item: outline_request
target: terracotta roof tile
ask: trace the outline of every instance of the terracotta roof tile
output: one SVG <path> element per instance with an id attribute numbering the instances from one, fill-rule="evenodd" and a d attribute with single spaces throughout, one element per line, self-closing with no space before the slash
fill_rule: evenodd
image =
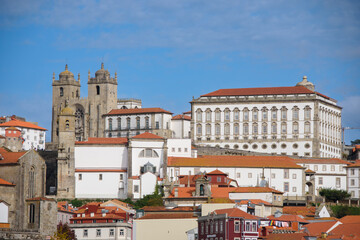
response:
<path id="1" fill-rule="evenodd" d="M 285 214 L 281 215 L 282 216 L 276 218 L 274 215 L 268 216 L 268 219 L 271 220 L 285 221 L 290 222 L 294 222 L 309 223 L 308 221 L 303 218 L 301 218 L 301 217 L 297 215 L 288 214 Z"/>
<path id="2" fill-rule="evenodd" d="M 360 223 L 360 215 L 348 215 L 346 216 L 345 216 L 338 221 L 341 221 L 343 223 Z"/>
<path id="3" fill-rule="evenodd" d="M 318 164 L 350 164 L 350 163 L 344 160 L 336 158 L 332 158 L 316 159 L 307 159 L 303 158 L 305 159 L 295 159 L 293 160 L 297 163 L 301 163 Z"/>
<path id="4" fill-rule="evenodd" d="M 176 213 L 172 214 L 170 213 L 167 213 L 163 214 L 148 214 L 140 218 L 139 219 L 139 220 L 154 219 L 182 219 L 187 218 L 185 219 L 192 218 L 196 218 L 198 217 L 193 215 L 195 214 L 191 213 Z"/>
<path id="5" fill-rule="evenodd" d="M 314 216 L 316 211 L 316 209 L 315 207 L 297 206 L 284 206 L 283 209 L 283 214 L 287 214 L 300 215 L 304 217 L 309 216 Z"/>
<path id="6" fill-rule="evenodd" d="M 186 115 L 180 114 L 175 116 L 171 119 L 174 120 L 187 120 L 191 121 L 191 117 Z"/>
<path id="7" fill-rule="evenodd" d="M 1 155 L 3 159 L 0 160 L 0 165 L 5 164 L 14 164 L 18 163 L 19 158 L 20 158 L 27 153 L 25 152 L 10 152 L 4 149 L 5 148 L 0 148 L 0 155 Z"/>
<path id="8" fill-rule="evenodd" d="M 212 186 L 211 191 L 211 197 L 214 198 L 229 198 L 229 193 L 233 191 L 234 191 L 235 188 L 233 187 L 218 187 Z"/>
<path id="9" fill-rule="evenodd" d="M 356 160 L 355 163 L 349 165 L 346 167 L 360 167 L 360 160 Z"/>
<path id="10" fill-rule="evenodd" d="M 114 109 L 112 110 L 107 114 L 104 115 L 125 115 L 142 114 L 159 113 L 161 113 L 172 114 L 172 113 L 161 108 L 140 108 L 136 109 Z"/>
<path id="11" fill-rule="evenodd" d="M 88 138 L 88 140 L 86 141 L 78 141 L 74 143 L 77 145 L 115 145 L 113 144 L 118 145 L 127 144 L 128 141 L 127 138 Z"/>
<path id="12" fill-rule="evenodd" d="M 138 139 L 162 139 L 164 138 L 157 135 L 147 132 L 140 134 L 133 137 L 131 138 L 135 139 L 133 138 Z"/>
<path id="13" fill-rule="evenodd" d="M 234 190 L 230 192 L 235 193 L 257 193 L 270 192 L 279 194 L 283 194 L 283 192 L 279 191 L 269 187 L 237 187 L 232 189 Z"/>
<path id="14" fill-rule="evenodd" d="M 273 95 L 294 94 L 308 94 L 315 93 L 303 86 L 294 86 L 292 87 L 273 87 L 251 88 L 246 88 L 224 89 L 220 89 L 210 93 L 203 95 L 201 95 L 201 97 L 214 96 L 241 96 L 262 95 Z"/>
<path id="15" fill-rule="evenodd" d="M 206 155 L 202 156 L 198 156 L 198 158 L 174 157 L 168 157 L 168 167 L 185 166 L 190 166 L 194 167 L 197 166 L 220 167 L 237 167 L 260 168 L 298 168 L 300 169 L 304 167 L 296 164 L 293 159 L 286 156 L 215 156 Z"/>
<path id="16" fill-rule="evenodd" d="M 13 184 L 1 178 L 0 179 L 0 185 L 7 186 L 15 186 L 15 184 Z"/>
<path id="17" fill-rule="evenodd" d="M 308 169 L 304 172 L 307 173 L 316 173 L 316 172 L 310 169 Z"/>
<path id="18" fill-rule="evenodd" d="M 183 112 L 183 114 L 192 114 L 192 112 L 190 111 L 186 111 L 188 112 Z"/>
<path id="19" fill-rule="evenodd" d="M 226 173 L 220 171 L 220 170 L 217 169 L 213 171 L 206 174 L 207 175 L 226 175 L 227 176 L 227 174 L 224 174 Z"/>
<path id="20" fill-rule="evenodd" d="M 183 206 L 172 208 L 167 208 L 164 206 L 146 206 L 140 209 L 144 210 L 146 212 L 193 212 L 194 210 L 194 208 L 193 207 Z"/>
<path id="21" fill-rule="evenodd" d="M 240 217 L 246 219 L 257 219 L 259 218 L 255 216 L 247 213 L 237 208 L 231 208 L 227 209 L 223 209 L 215 210 L 214 212 L 217 214 L 226 214 L 230 217 Z"/>
<path id="22" fill-rule="evenodd" d="M 250 203 L 257 205 L 273 206 L 272 204 L 268 202 L 261 199 L 251 199 L 247 200 L 242 200 L 239 202 L 236 203 L 240 205 L 247 204 L 250 200 Z"/>
<path id="23" fill-rule="evenodd" d="M 332 237 L 332 235 L 340 235 L 349 237 L 353 237 L 354 240 L 356 236 L 358 240 L 360 237 L 360 226 L 358 222 L 356 223 L 347 223 L 341 224 L 339 225 L 329 232 L 329 237 Z"/>
<path id="24" fill-rule="evenodd" d="M 40 127 L 32 123 L 23 121 L 17 119 L 13 119 L 9 121 L 4 123 L 0 124 L 0 127 L 16 127 L 27 128 L 41 130 L 46 131 L 47 129 Z"/>
<path id="25" fill-rule="evenodd" d="M 169 194 L 169 198 L 175 198 L 175 189 L 179 190 L 178 191 L 178 197 L 176 198 L 191 198 L 193 197 L 191 193 L 195 191 L 195 187 L 175 187 L 172 191 L 170 195 Z"/>

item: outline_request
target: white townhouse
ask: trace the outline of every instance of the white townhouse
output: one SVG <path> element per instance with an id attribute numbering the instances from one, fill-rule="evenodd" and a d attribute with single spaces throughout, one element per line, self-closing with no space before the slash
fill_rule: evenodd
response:
<path id="1" fill-rule="evenodd" d="M 196 158 L 182 157 L 168 157 L 167 173 L 169 177 L 175 177 L 175 181 L 179 175 L 194 175 L 200 172 L 206 172 L 208 173 L 215 170 L 218 170 L 227 174 L 229 178 L 237 181 L 239 187 L 249 187 L 260 186 L 263 174 L 269 187 L 275 189 L 284 193 L 284 196 L 305 196 L 305 168 L 295 163 L 294 160 L 286 156 L 214 156 L 204 155 Z"/>
<path id="2" fill-rule="evenodd" d="M 102 116 L 105 118 L 105 137 L 131 137 L 143 133 L 148 132 L 164 137 L 169 138 L 173 135 L 170 128 L 171 126 L 172 113 L 163 109 L 159 108 L 134 108 L 130 109 L 114 109 Z"/>
<path id="3" fill-rule="evenodd" d="M 352 198 L 355 198 L 360 199 L 360 160 L 359 160 L 354 163 L 349 165 L 346 167 L 347 175 L 347 190 L 351 195 Z"/>
<path id="4" fill-rule="evenodd" d="M 313 84 L 305 78 L 295 86 L 289 87 L 238 88 L 234 89 L 222 89 L 203 95 L 191 101 L 192 113 L 191 127 L 192 131 L 192 138 L 195 144 L 213 146 L 257 152 L 299 156 L 337 158 L 341 157 L 341 112 L 342 108 L 337 105 L 337 101 L 315 91 Z"/>
<path id="5" fill-rule="evenodd" d="M 39 126 L 33 123 L 28 122 L 19 120 L 13 117 L 10 121 L 0 124 L 0 135 L 5 135 L 5 129 L 9 127 L 14 127 L 20 130 L 21 132 L 21 136 L 23 139 L 22 149 L 25 150 L 35 149 L 38 150 L 44 150 L 45 148 L 45 141 L 46 129 Z"/>
<path id="6" fill-rule="evenodd" d="M 347 178 L 346 167 L 348 166 L 349 162 L 339 159 L 334 158 L 332 159 L 303 159 L 295 159 L 295 162 L 300 165 L 307 169 L 306 171 L 306 175 L 312 177 L 306 181 L 306 192 L 313 192 L 313 194 L 318 195 L 320 189 L 325 188 L 329 188 L 341 190 L 347 190 Z"/>
<path id="7" fill-rule="evenodd" d="M 80 141 L 75 143 L 75 198 L 124 198 L 131 197 L 135 199 L 139 199 L 154 192 L 156 184 L 160 184 L 166 173 L 167 156 L 192 157 L 191 144 L 191 139 L 167 139 L 151 133 L 143 133 L 130 138 L 90 138 L 86 141 Z"/>

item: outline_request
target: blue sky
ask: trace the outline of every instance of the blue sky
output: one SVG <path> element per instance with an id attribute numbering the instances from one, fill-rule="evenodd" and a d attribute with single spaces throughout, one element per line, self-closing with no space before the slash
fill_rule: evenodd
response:
<path id="1" fill-rule="evenodd" d="M 66 63 L 75 76 L 80 72 L 82 85 L 81 96 L 87 96 L 87 73 L 89 69 L 93 75 L 103 62 L 112 75 L 118 73 L 118 97 L 142 98 L 143 107 L 161 107 L 176 114 L 190 110 L 189 101 L 194 97 L 222 88 L 270 87 L 275 86 L 294 86 L 305 74 L 316 86 L 316 90 L 337 100 L 339 105 L 343 107 L 343 125 L 360 128 L 360 1 L 286 1 L 246 1 L 234 0 L 180 1 L 158 0 L 147 1 L 91 0 L 64 1 L 26 0 L 2 0 L 0 11 L 0 115 L 14 114 L 26 117 L 27 121 L 34 121 L 51 130 L 52 73 L 60 74 Z M 360 137 L 360 130 L 346 130 L 346 142 Z"/>

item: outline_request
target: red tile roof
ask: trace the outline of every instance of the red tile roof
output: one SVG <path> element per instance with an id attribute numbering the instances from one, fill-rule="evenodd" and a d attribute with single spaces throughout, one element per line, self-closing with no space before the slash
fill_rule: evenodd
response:
<path id="1" fill-rule="evenodd" d="M 227 198 L 228 200 L 229 196 L 229 193 L 233 191 L 234 191 L 235 188 L 233 187 L 218 187 L 212 186 L 211 189 L 211 197 L 214 198 Z"/>
<path id="2" fill-rule="evenodd" d="M 70 213 L 74 213 L 75 211 L 68 203 L 67 201 L 62 201 L 57 203 L 58 211 Z"/>
<path id="3" fill-rule="evenodd" d="M 316 172 L 310 169 L 308 169 L 304 172 L 307 173 L 316 173 Z"/>
<path id="4" fill-rule="evenodd" d="M 140 134 L 133 137 L 131 138 L 140 139 L 162 139 L 164 138 L 157 135 L 147 132 Z"/>
<path id="5" fill-rule="evenodd" d="M 0 185 L 7 186 L 15 186 L 15 184 L 13 184 L 1 178 L 0 179 Z"/>
<path id="6" fill-rule="evenodd" d="M 107 114 L 104 115 L 125 115 L 142 114 L 159 113 L 161 113 L 172 114 L 172 113 L 161 108 L 140 108 L 136 109 L 114 109 L 112 110 Z"/>
<path id="7" fill-rule="evenodd" d="M 223 209 L 215 210 L 214 212 L 219 215 L 220 214 L 226 214 L 230 217 L 238 217 L 246 219 L 257 219 L 259 218 L 255 216 L 247 213 L 237 208 L 230 208 L 228 209 Z"/>
<path id="8" fill-rule="evenodd" d="M 0 135 L 0 139 L 5 139 L 6 137 L 2 135 Z"/>
<path id="9" fill-rule="evenodd" d="M 198 158 L 174 157 L 168 157 L 168 167 L 185 166 L 190 166 L 194 167 L 196 166 L 219 167 L 237 167 L 260 168 L 296 168 L 300 169 L 304 167 L 296 164 L 293 159 L 286 156 L 215 156 L 206 155 L 202 156 L 198 156 Z"/>
<path id="10" fill-rule="evenodd" d="M 295 159 L 293 160 L 297 163 L 301 163 L 318 164 L 350 164 L 349 162 L 341 159 L 336 158 L 332 158 L 326 159 L 328 158 L 320 159 L 307 159 L 303 158 L 305 159 Z"/>
<path id="11" fill-rule="evenodd" d="M 180 114 L 175 116 L 171 119 L 174 120 L 187 120 L 191 121 L 191 117 L 186 115 Z"/>
<path id="12" fill-rule="evenodd" d="M 262 239 L 267 240 L 304 240 L 306 239 L 305 236 L 310 236 L 306 233 L 272 233 Z"/>
<path id="13" fill-rule="evenodd" d="M 331 238 L 332 238 L 334 234 L 336 236 L 352 237 L 348 239 L 360 239 L 360 225 L 357 221 L 357 223 L 347 223 L 341 224 L 336 227 L 332 230 L 330 231 L 328 237 Z M 343 237 L 342 239 L 344 239 Z"/>
<path id="14" fill-rule="evenodd" d="M 349 215 L 345 216 L 338 221 L 341 221 L 343 223 L 359 223 L 360 225 L 360 215 Z"/>
<path id="15" fill-rule="evenodd" d="M 40 127 L 32 123 L 23 121 L 17 119 L 13 119 L 9 121 L 4 123 L 0 124 L 0 127 L 16 127 L 27 128 L 41 130 L 46 131 L 47 129 Z"/>
<path id="16" fill-rule="evenodd" d="M 217 169 L 213 171 L 206 174 L 207 175 L 223 175 L 227 176 L 228 175 L 223 172 Z"/>
<path id="17" fill-rule="evenodd" d="M 14 164 L 18 163 L 19 158 L 20 158 L 28 152 L 10 152 L 4 149 L 5 148 L 0 148 L 0 155 L 1 155 L 3 159 L 2 160 L 0 156 L 0 165 L 5 164 Z"/>
<path id="18" fill-rule="evenodd" d="M 167 208 L 164 206 L 146 206 L 140 209 L 144 210 L 146 212 L 193 212 L 194 210 L 194 208 L 193 207 L 183 206 L 184 207 Z"/>
<path id="19" fill-rule="evenodd" d="M 128 141 L 127 138 L 88 138 L 88 140 L 86 141 L 78 141 L 74 143 L 77 145 L 114 145 L 118 145 L 127 144 Z"/>
<path id="20" fill-rule="evenodd" d="M 360 167 L 360 160 L 356 160 L 355 163 L 349 165 L 346 167 Z"/>
<path id="21" fill-rule="evenodd" d="M 237 202 L 237 204 L 242 205 L 247 204 L 250 200 L 250 203 L 257 205 L 273 206 L 272 205 L 272 204 L 268 202 L 261 199 L 250 199 L 248 200 L 242 200 L 239 202 Z"/>
<path id="22" fill-rule="evenodd" d="M 183 114 L 192 114 L 192 112 L 190 111 L 186 111 L 188 112 L 183 112 Z"/>
<path id="23" fill-rule="evenodd" d="M 316 209 L 315 207 L 297 206 L 284 206 L 283 209 L 283 214 L 287 214 L 300 215 L 304 217 L 309 216 L 314 216 L 316 211 Z"/>
<path id="24" fill-rule="evenodd" d="M 195 214 L 191 213 L 178 213 L 170 214 L 172 213 L 168 213 L 164 214 L 148 214 L 138 219 L 138 220 L 155 219 L 183 219 L 196 218 L 198 217 L 193 215 Z"/>
<path id="25" fill-rule="evenodd" d="M 303 86 L 294 86 L 292 87 L 273 87 L 251 88 L 246 88 L 224 89 L 220 89 L 210 93 L 203 95 L 201 95 L 201 97 L 214 96 L 241 96 L 262 95 L 274 95 L 295 94 L 308 94 L 315 93 Z"/>
<path id="26" fill-rule="evenodd" d="M 175 187 L 172 191 L 170 195 L 169 194 L 169 198 L 175 198 L 175 196 L 175 189 L 179 190 L 178 191 L 178 197 L 176 197 L 177 198 L 191 198 L 193 197 L 191 193 L 195 191 L 195 187 Z M 202 196 L 205 197 L 207 196 Z"/>
<path id="27" fill-rule="evenodd" d="M 75 169 L 75 172 L 127 172 L 127 170 L 121 169 Z"/>
<path id="28" fill-rule="evenodd" d="M 303 218 L 299 217 L 301 216 L 288 214 L 285 214 L 281 215 L 282 216 L 276 218 L 274 215 L 268 216 L 269 221 L 270 220 L 273 220 L 289 222 L 294 222 L 309 223 L 308 221 Z"/>
<path id="29" fill-rule="evenodd" d="M 279 194 L 283 194 L 283 192 L 279 191 L 269 187 L 237 187 L 232 189 L 234 190 L 230 192 L 235 193 L 261 193 L 270 192 Z"/>

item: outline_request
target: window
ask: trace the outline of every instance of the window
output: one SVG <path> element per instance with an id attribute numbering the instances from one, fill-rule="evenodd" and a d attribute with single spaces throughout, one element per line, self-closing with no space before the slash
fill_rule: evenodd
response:
<path id="1" fill-rule="evenodd" d="M 101 181 L 103 179 L 103 175 L 101 174 L 99 174 L 99 180 Z"/>
<path id="2" fill-rule="evenodd" d="M 218 221 L 216 221 L 215 224 L 215 233 L 218 233 Z"/>
<path id="3" fill-rule="evenodd" d="M 83 231 L 83 237 L 88 237 L 88 231 L 89 230 L 85 229 Z"/>
<path id="4" fill-rule="evenodd" d="M 109 126 L 109 130 L 112 130 L 112 121 L 111 117 L 108 121 Z"/>
<path id="5" fill-rule="evenodd" d="M 29 207 L 30 208 L 29 211 L 29 223 L 35 223 L 35 204 L 30 204 Z"/>
<path id="6" fill-rule="evenodd" d="M 140 119 L 138 116 L 136 120 L 136 125 L 137 129 L 140 129 Z"/>
<path id="7" fill-rule="evenodd" d="M 224 125 L 224 133 L 227 135 L 231 134 L 230 133 L 230 126 L 228 123 Z"/>
<path id="8" fill-rule="evenodd" d="M 293 120 L 299 120 L 299 109 L 296 107 L 294 107 L 293 110 Z"/>
<path id="9" fill-rule="evenodd" d="M 131 123 L 131 121 L 129 117 L 127 119 L 127 129 L 130 129 Z"/>
<path id="10" fill-rule="evenodd" d="M 284 192 L 289 192 L 289 182 L 284 182 Z"/>
<path id="11" fill-rule="evenodd" d="M 249 134 L 249 126 L 246 122 L 243 126 L 244 130 L 244 134 Z"/>
<path id="12" fill-rule="evenodd" d="M 355 185 L 355 179 L 351 179 L 350 185 L 353 186 Z"/>
<path id="13" fill-rule="evenodd" d="M 29 183 L 28 196 L 29 198 L 33 198 L 35 194 L 35 185 L 36 187 L 35 183 L 36 179 L 35 178 L 35 168 L 33 167 L 31 167 L 29 174 Z"/>
<path id="14" fill-rule="evenodd" d="M 331 171 L 335 171 L 335 165 L 331 165 Z"/>
<path id="15" fill-rule="evenodd" d="M 216 135 L 220 135 L 220 124 L 216 124 L 215 127 L 215 133 Z"/>
<path id="16" fill-rule="evenodd" d="M 78 176 L 78 180 L 81 181 L 82 179 L 82 174 L 79 174 Z"/>
<path id="17" fill-rule="evenodd" d="M 223 231 L 223 221 L 220 221 L 220 233 L 224 232 Z"/>
<path id="18" fill-rule="evenodd" d="M 114 236 L 114 229 L 109 229 L 109 236 Z"/>
<path id="19" fill-rule="evenodd" d="M 202 221 L 201 226 L 201 234 L 204 234 L 204 223 Z"/>
<path id="20" fill-rule="evenodd" d="M 230 110 L 229 109 L 225 109 L 224 112 L 224 117 L 225 121 L 229 121 L 230 119 Z"/>
<path id="21" fill-rule="evenodd" d="M 277 132 L 277 125 L 274 121 L 272 124 L 272 134 L 276 134 Z"/>
<path id="22" fill-rule="evenodd" d="M 69 129 L 69 124 L 70 126 L 69 121 L 70 120 L 66 120 L 66 127 L 65 125 L 66 129 Z"/>
<path id="23" fill-rule="evenodd" d="M 146 117 L 145 120 L 145 128 L 148 129 L 149 129 L 149 117 Z"/>
<path id="24" fill-rule="evenodd" d="M 350 173 L 351 175 L 355 175 L 355 169 L 351 169 Z"/>
<path id="25" fill-rule="evenodd" d="M 314 165 L 314 171 L 318 171 L 318 165 Z"/>
<path id="26" fill-rule="evenodd" d="M 234 124 L 234 135 L 238 135 L 239 133 L 239 126 L 236 122 L 236 124 Z"/>
<path id="27" fill-rule="evenodd" d="M 207 135 L 211 135 L 211 125 L 210 124 L 206 124 L 206 133 Z"/>
<path id="28" fill-rule="evenodd" d="M 310 133 L 310 122 L 305 122 L 304 128 L 304 132 L 306 133 Z"/>
<path id="29" fill-rule="evenodd" d="M 239 111 L 240 110 L 236 109 L 234 111 L 234 120 L 237 121 L 239 120 Z"/>
<path id="30" fill-rule="evenodd" d="M 240 232 L 240 221 L 234 221 L 234 232 Z"/>
<path id="31" fill-rule="evenodd" d="M 122 236 L 124 236 L 124 229 L 120 229 L 119 231 L 119 235 Z"/>
<path id="32" fill-rule="evenodd" d="M 201 124 L 198 124 L 197 127 L 197 135 L 202 135 L 202 128 Z"/>
<path id="33" fill-rule="evenodd" d="M 64 91 L 62 87 L 60 87 L 60 96 L 61 98 L 64 94 Z"/>
<path id="34" fill-rule="evenodd" d="M 211 112 L 212 111 L 208 110 L 206 112 L 206 121 L 211 121 Z"/>
<path id="35" fill-rule="evenodd" d="M 282 134 L 286 134 L 287 132 L 287 125 L 284 121 L 282 124 L 281 122 L 281 132 Z"/>
<path id="36" fill-rule="evenodd" d="M 289 169 L 284 169 L 284 177 L 285 179 L 289 179 Z"/>
<path id="37" fill-rule="evenodd" d="M 215 121 L 221 121 L 221 111 L 218 109 L 216 109 L 215 112 Z"/>
<path id="38" fill-rule="evenodd" d="M 299 123 L 295 122 L 293 124 L 293 133 L 296 134 L 299 132 L 298 128 L 298 124 Z"/>
<path id="39" fill-rule="evenodd" d="M 118 130 L 121 130 L 121 118 L 117 118 L 117 126 Z"/>
<path id="40" fill-rule="evenodd" d="M 250 222 L 246 222 L 245 225 L 245 231 L 249 232 L 250 230 Z"/>
<path id="41" fill-rule="evenodd" d="M 281 120 L 286 120 L 287 118 L 287 110 L 284 106 L 281 110 Z"/>
<path id="42" fill-rule="evenodd" d="M 221 182 L 221 177 L 217 177 L 217 182 Z"/>
<path id="43" fill-rule="evenodd" d="M 248 173 L 248 178 L 252 178 L 252 173 Z"/>
<path id="44" fill-rule="evenodd" d="M 306 106 L 305 111 L 304 109 L 305 113 L 305 118 L 306 120 L 310 120 L 311 118 L 311 110 L 309 106 Z"/>
<path id="45" fill-rule="evenodd" d="M 155 128 L 158 129 L 160 128 L 159 121 L 156 121 L 155 124 Z"/>
<path id="46" fill-rule="evenodd" d="M 100 95 L 100 86 L 97 85 L 96 87 L 96 91 L 97 95 Z"/>
<path id="47" fill-rule="evenodd" d="M 197 120 L 198 121 L 202 121 L 202 113 L 201 109 L 198 109 L 197 112 L 196 116 Z"/>
<path id="48" fill-rule="evenodd" d="M 297 175 L 295 174 L 291 175 L 294 176 L 291 178 L 296 179 L 297 177 Z"/>
<path id="49" fill-rule="evenodd" d="M 295 187 L 293 187 L 293 192 L 296 192 L 297 190 L 297 188 Z"/>
<path id="50" fill-rule="evenodd" d="M 274 173 L 272 173 L 271 176 L 272 179 L 275 179 L 276 178 L 276 174 Z"/>
<path id="51" fill-rule="evenodd" d="M 327 169 L 326 165 L 323 165 L 322 167 L 322 171 L 326 171 Z"/>
<path id="52" fill-rule="evenodd" d="M 253 124 L 253 133 L 254 135 L 258 134 L 258 125 L 257 124 Z"/>
<path id="53" fill-rule="evenodd" d="M 262 132 L 263 134 L 267 134 L 267 124 L 265 123 L 263 123 L 262 128 Z"/>
<path id="54" fill-rule="evenodd" d="M 273 109 L 271 113 L 272 113 L 272 120 L 277 120 L 277 110 L 275 109 Z"/>
<path id="55" fill-rule="evenodd" d="M 184 148 L 184 152 L 188 152 L 188 148 Z"/>
<path id="56" fill-rule="evenodd" d="M 249 111 L 246 107 L 243 111 L 243 119 L 244 121 L 248 121 L 249 119 Z"/>
<path id="57" fill-rule="evenodd" d="M 318 182 L 319 185 L 323 185 L 323 177 L 319 177 Z"/>
<path id="58" fill-rule="evenodd" d="M 258 110 L 257 109 L 253 109 L 253 121 L 257 121 L 258 119 Z"/>
<path id="59" fill-rule="evenodd" d="M 96 237 L 100 237 L 101 235 L 101 229 L 96 229 Z"/>
<path id="60" fill-rule="evenodd" d="M 134 193 L 138 193 L 139 191 L 139 185 L 134 185 Z"/>
<path id="61" fill-rule="evenodd" d="M 240 178 L 241 177 L 241 173 L 237 173 L 237 178 Z"/>
<path id="62" fill-rule="evenodd" d="M 337 177 L 336 180 L 336 188 L 340 188 L 341 186 L 341 181 L 340 177 Z"/>
<path id="63" fill-rule="evenodd" d="M 257 232 L 257 226 L 256 222 L 253 222 L 252 225 L 252 230 L 253 232 Z"/>

